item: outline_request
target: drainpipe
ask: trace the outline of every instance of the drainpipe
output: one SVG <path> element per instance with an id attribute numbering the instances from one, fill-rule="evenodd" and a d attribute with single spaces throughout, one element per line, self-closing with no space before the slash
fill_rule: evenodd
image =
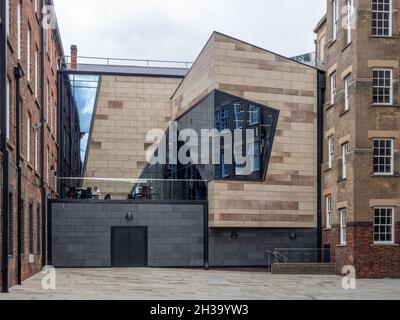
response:
<path id="1" fill-rule="evenodd" d="M 317 114 L 318 122 L 317 129 L 318 133 L 317 142 L 317 233 L 317 243 L 318 253 L 318 259 L 321 263 L 324 255 L 322 235 L 322 172 L 323 150 L 323 132 L 324 128 L 323 121 L 324 117 L 323 110 L 323 106 L 325 98 L 325 90 L 326 86 L 325 79 L 325 73 L 321 71 L 317 71 L 318 98 L 317 107 L 318 109 Z"/>
<path id="2" fill-rule="evenodd" d="M 40 77 L 41 81 L 40 88 L 40 95 L 41 113 L 40 117 L 41 121 L 40 142 L 41 149 L 40 150 L 40 184 L 41 192 L 42 226 L 42 267 L 47 266 L 46 249 L 46 242 L 47 238 L 46 225 L 47 220 L 46 217 L 46 203 L 46 191 L 44 175 L 45 171 L 44 164 L 45 166 L 45 144 L 44 146 L 46 124 L 45 123 L 45 114 L 44 110 L 45 102 L 45 88 L 44 90 L 45 82 L 45 38 L 44 29 L 42 26 L 40 29 L 40 53 L 41 51 L 40 60 Z M 44 17 L 43 9 L 45 4 L 44 0 L 40 0 L 40 21 L 43 21 Z"/>
<path id="3" fill-rule="evenodd" d="M 7 19 L 6 0 L 1 0 L 1 18 L 0 53 L 0 83 L 2 95 L 1 96 L 1 139 L 2 165 L 2 196 L 3 200 L 2 205 L 2 254 L 2 293 L 8 293 L 9 289 L 8 269 L 9 259 L 8 253 L 9 249 L 9 223 L 8 219 L 9 205 L 9 186 L 8 182 L 9 178 L 9 158 L 7 146 L 7 138 L 5 133 L 8 125 L 6 117 L 7 103 L 7 97 L 5 93 L 7 90 L 7 31 L 4 23 Z"/>
<path id="4" fill-rule="evenodd" d="M 20 231 L 23 230 L 23 226 L 24 222 L 22 218 L 24 209 L 21 205 L 22 195 L 22 174 L 21 151 L 21 115 L 22 113 L 20 99 L 21 101 L 20 90 L 20 80 L 23 75 L 22 69 L 19 65 L 14 68 L 14 75 L 16 82 L 16 96 L 15 94 L 16 116 L 15 122 L 16 130 L 16 156 L 17 178 L 17 193 L 18 227 L 18 235 L 17 270 L 17 284 L 20 285 L 22 284 L 22 259 L 23 251 L 22 253 L 23 240 L 22 235 Z"/>
<path id="5" fill-rule="evenodd" d="M 58 177 L 63 176 L 62 171 L 62 167 L 63 157 L 62 153 L 63 145 L 62 136 L 62 132 L 61 127 L 62 129 L 63 100 L 63 85 L 62 87 L 63 81 L 63 76 L 59 71 L 57 74 L 57 100 L 58 98 L 57 104 L 59 112 L 57 112 L 57 134 L 59 146 L 58 151 L 58 156 L 57 171 Z M 61 179 L 58 179 L 57 182 L 58 190 L 60 197 L 60 198 L 64 198 L 64 192 Z"/>

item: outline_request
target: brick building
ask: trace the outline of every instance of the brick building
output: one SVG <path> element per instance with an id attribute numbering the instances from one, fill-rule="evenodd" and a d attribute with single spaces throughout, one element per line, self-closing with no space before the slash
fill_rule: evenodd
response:
<path id="1" fill-rule="evenodd" d="M 317 58 L 326 71 L 327 86 L 324 110 L 323 205 L 325 212 L 323 238 L 324 245 L 331 248 L 339 273 L 344 265 L 354 265 L 358 276 L 363 277 L 400 277 L 400 212 L 400 160 L 399 156 L 400 130 L 399 93 L 398 85 L 399 73 L 399 18 L 400 0 L 327 0 L 328 12 L 316 28 L 318 48 Z"/>
<path id="2" fill-rule="evenodd" d="M 50 22 L 56 24 L 42 29 L 42 6 L 53 5 L 52 1 L 4 0 L 1 3 L 2 16 L 1 87 L 2 151 L 2 182 L 1 186 L 2 220 L 1 226 L 2 238 L 2 278 L 3 290 L 18 283 L 39 271 L 46 262 L 47 238 L 46 228 L 47 214 L 47 199 L 58 197 L 56 173 L 58 154 L 58 137 L 61 129 L 57 124 L 58 117 L 57 74 L 62 61 L 63 49 L 55 17 L 51 16 Z"/>

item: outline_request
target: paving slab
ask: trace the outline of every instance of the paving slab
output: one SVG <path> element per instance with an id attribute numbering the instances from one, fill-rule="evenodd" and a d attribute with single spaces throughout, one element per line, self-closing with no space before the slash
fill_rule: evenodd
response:
<path id="1" fill-rule="evenodd" d="M 356 299 L 367 300 L 383 299 L 394 300 L 400 300 L 400 279 L 367 280 L 358 278 L 356 290 L 343 290 L 342 285 L 342 278 L 337 276 L 281 275 L 273 275 L 267 272 L 253 271 L 239 271 L 217 270 L 136 268 L 109 268 L 105 269 L 56 269 L 56 290 L 43 290 L 42 285 L 44 274 L 40 273 L 22 283 L 23 285 L 12 288 L 9 294 L 0 294 L 0 300 L 133 300 L 137 299 L 150 300 L 156 299 L 171 300 L 218 300 L 222 299 L 227 300 L 235 299 L 248 300 L 278 300 L 283 299 L 298 300 L 325 299 L 352 300 Z"/>

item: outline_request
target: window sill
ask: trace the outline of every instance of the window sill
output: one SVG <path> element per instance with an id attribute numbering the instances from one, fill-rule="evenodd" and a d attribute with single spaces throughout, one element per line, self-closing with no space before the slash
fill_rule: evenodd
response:
<path id="1" fill-rule="evenodd" d="M 331 109 L 335 106 L 335 104 L 331 104 L 329 101 L 329 103 L 326 107 L 325 105 L 325 111 L 327 111 Z"/>
<path id="2" fill-rule="evenodd" d="M 336 37 L 335 39 L 331 39 L 328 45 L 328 49 L 329 49 L 336 43 L 337 39 Z"/>
<path id="3" fill-rule="evenodd" d="M 15 150 L 15 145 L 13 144 L 8 140 L 7 139 L 7 145 L 8 147 L 11 151 Z"/>
<path id="4" fill-rule="evenodd" d="M 31 85 L 30 81 L 27 81 L 27 86 L 32 96 L 33 94 L 34 96 L 34 90 Z"/>
<path id="5" fill-rule="evenodd" d="M 341 248 L 340 247 L 346 248 L 347 246 L 347 244 L 340 244 L 335 247 Z"/>
<path id="6" fill-rule="evenodd" d="M 350 112 L 350 109 L 346 110 L 341 113 L 340 113 L 339 117 L 341 117 Z"/>
<path id="7" fill-rule="evenodd" d="M 396 104 L 373 104 L 373 103 L 369 106 L 373 107 L 377 107 L 381 108 L 383 107 L 396 108 L 400 108 L 400 105 Z"/>
<path id="8" fill-rule="evenodd" d="M 29 171 L 34 171 L 34 169 L 32 165 L 31 165 L 29 161 L 27 164 L 27 167 L 31 170 Z"/>
<path id="9" fill-rule="evenodd" d="M 398 174 L 376 174 L 372 173 L 371 172 L 370 177 L 382 178 L 389 177 L 393 178 L 394 177 L 400 177 L 400 175 Z"/>
<path id="10" fill-rule="evenodd" d="M 323 171 L 325 173 L 329 172 L 333 170 L 333 168 L 328 168 Z"/>
<path id="11" fill-rule="evenodd" d="M 399 38 L 398 36 L 388 35 L 390 36 L 376 35 L 370 35 L 369 38 L 372 39 L 397 39 Z"/>
<path id="12" fill-rule="evenodd" d="M 352 42 L 350 42 L 345 45 L 346 46 L 342 49 L 342 53 L 343 52 L 348 48 L 351 46 Z"/>
<path id="13" fill-rule="evenodd" d="M 391 243 L 386 243 L 388 244 L 382 243 L 376 243 L 369 245 L 372 247 L 398 247 L 400 246 L 399 244 Z"/>
<path id="14" fill-rule="evenodd" d="M 38 109 L 40 110 L 41 108 L 40 103 L 37 97 L 35 99 L 35 103 Z"/>
<path id="15" fill-rule="evenodd" d="M 347 182 L 347 178 L 342 178 L 337 181 L 339 183 L 343 182 Z"/>
<path id="16" fill-rule="evenodd" d="M 9 36 L 7 38 L 7 42 L 8 46 L 10 49 L 11 53 L 14 53 L 15 51 L 14 45 L 13 45 Z"/>
<path id="17" fill-rule="evenodd" d="M 326 227 L 328 228 L 324 228 L 323 231 L 332 231 L 332 227 Z"/>

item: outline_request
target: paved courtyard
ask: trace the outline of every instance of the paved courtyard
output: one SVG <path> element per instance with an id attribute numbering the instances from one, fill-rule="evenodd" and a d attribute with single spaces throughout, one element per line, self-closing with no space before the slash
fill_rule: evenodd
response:
<path id="1" fill-rule="evenodd" d="M 22 286 L 12 288 L 10 294 L 0 294 L 0 300 L 53 299 L 94 299 L 98 300 L 111 299 L 196 299 L 242 299 L 246 300 L 273 299 L 341 299 L 400 299 L 400 280 L 389 279 L 381 280 L 357 280 L 357 290 L 347 291 L 343 290 L 341 286 L 342 278 L 335 276 L 310 276 L 272 275 L 267 272 L 214 270 L 162 269 L 141 268 L 137 269 L 56 269 L 56 290 L 42 290 L 42 284 L 43 274 L 39 274 L 24 282 Z"/>

